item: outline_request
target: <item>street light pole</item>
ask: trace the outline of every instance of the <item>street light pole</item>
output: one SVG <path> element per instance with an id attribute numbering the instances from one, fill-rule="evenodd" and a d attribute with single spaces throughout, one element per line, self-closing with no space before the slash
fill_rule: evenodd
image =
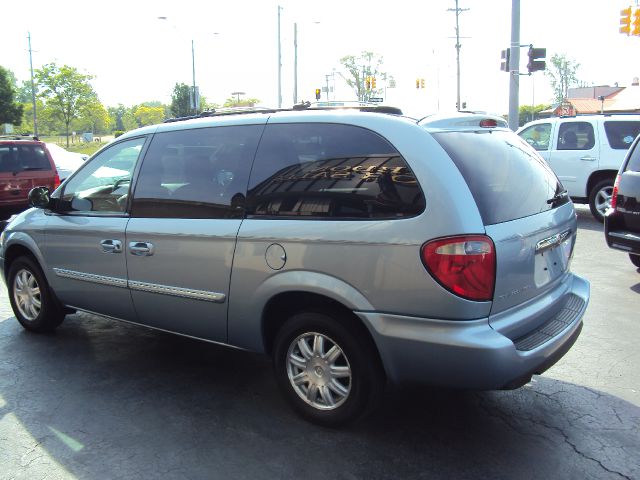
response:
<path id="1" fill-rule="evenodd" d="M 199 101 L 199 97 L 196 86 L 195 65 L 195 58 L 194 41 L 192 38 L 191 42 L 192 58 L 192 69 L 193 91 L 193 102 L 194 114 L 197 115 L 198 113 Z"/>
<path id="2" fill-rule="evenodd" d="M 278 11 L 277 27 L 278 47 L 278 69 L 277 67 L 278 75 L 278 108 L 282 108 L 282 73 L 281 50 L 281 12 L 282 8 L 279 4 L 277 7 Z"/>
<path id="3" fill-rule="evenodd" d="M 293 101 L 294 105 L 298 103 L 297 100 L 298 92 L 297 94 L 298 86 L 298 47 L 297 34 L 298 30 L 297 27 L 297 22 L 294 22 L 294 80 Z"/>
<path id="4" fill-rule="evenodd" d="M 460 63 L 460 48 L 461 50 L 459 27 L 459 14 L 464 11 L 468 11 L 468 8 L 464 9 L 459 8 L 459 0 L 455 0 L 456 5 L 455 9 L 448 9 L 448 11 L 454 11 L 456 15 L 456 46 L 455 44 L 456 52 L 457 76 L 457 94 L 456 109 L 458 112 L 461 108 L 460 81 L 461 74 Z"/>

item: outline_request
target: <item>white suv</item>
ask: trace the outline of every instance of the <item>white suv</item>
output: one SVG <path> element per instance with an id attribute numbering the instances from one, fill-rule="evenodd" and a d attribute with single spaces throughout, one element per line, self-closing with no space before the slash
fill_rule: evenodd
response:
<path id="1" fill-rule="evenodd" d="M 528 123 L 516 132 L 538 151 L 543 158 L 547 161 L 564 185 L 573 201 L 577 203 L 588 203 L 592 213 L 597 220 L 603 221 L 605 211 L 609 207 L 616 174 L 631 144 L 640 131 L 640 115 L 591 115 L 542 119 Z"/>

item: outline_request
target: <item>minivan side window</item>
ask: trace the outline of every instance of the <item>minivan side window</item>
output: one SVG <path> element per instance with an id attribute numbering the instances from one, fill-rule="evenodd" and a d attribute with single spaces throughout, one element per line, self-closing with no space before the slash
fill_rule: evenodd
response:
<path id="1" fill-rule="evenodd" d="M 247 214 L 256 217 L 321 218 L 341 219 L 400 218 L 418 215 L 425 209 L 424 195 L 411 169 L 396 149 L 387 141 L 376 133 L 361 127 L 338 124 L 301 123 L 267 125 L 258 149 L 250 180 L 247 201 Z"/>
<path id="2" fill-rule="evenodd" d="M 159 133 L 155 135 L 144 158 L 135 189 L 131 215 L 140 218 L 211 218 L 218 219 L 243 217 L 248 176 L 263 126 L 259 125 L 241 125 L 200 128 Z"/>
<path id="3" fill-rule="evenodd" d="M 536 151 L 545 151 L 549 149 L 550 138 L 551 134 L 551 123 L 544 123 L 531 126 L 519 133 L 519 136 L 532 146 Z"/>
<path id="4" fill-rule="evenodd" d="M 612 149 L 616 149 L 625 150 L 629 148 L 635 138 L 640 132 L 640 121 L 605 121 L 604 126 L 608 141 Z"/>
<path id="5" fill-rule="evenodd" d="M 60 200 L 59 210 L 70 212 L 88 212 L 102 214 L 120 214 L 125 213 L 132 175 L 146 138 L 136 138 L 118 143 L 102 151 L 65 183 Z"/>
<path id="6" fill-rule="evenodd" d="M 593 148 L 595 144 L 595 138 L 592 124 L 588 122 L 567 122 L 560 124 L 558 137 L 557 150 L 589 150 Z"/>

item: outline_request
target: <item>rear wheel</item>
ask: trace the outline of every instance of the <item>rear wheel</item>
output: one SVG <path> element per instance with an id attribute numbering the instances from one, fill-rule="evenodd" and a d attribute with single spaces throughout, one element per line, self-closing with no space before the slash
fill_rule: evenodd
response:
<path id="1" fill-rule="evenodd" d="M 354 421 L 373 408 L 380 397 L 384 386 L 384 375 L 375 350 L 368 339 L 356 328 L 350 327 L 348 319 L 341 315 L 308 311 L 296 314 L 289 318 L 276 336 L 273 361 L 277 381 L 281 390 L 296 411 L 306 419 L 325 426 L 336 426 Z"/>
<path id="2" fill-rule="evenodd" d="M 51 293 L 47 282 L 37 262 L 26 256 L 18 257 L 11 265 L 8 276 L 9 296 L 11 305 L 16 318 L 25 329 L 35 332 L 49 332 L 54 330 L 63 320 L 65 316 L 63 310 Z"/>
<path id="3" fill-rule="evenodd" d="M 640 268 L 640 255 L 631 254 L 630 252 L 629 256 L 630 260 L 631 260 L 632 264 L 638 268 Z"/>
<path id="4" fill-rule="evenodd" d="M 611 204 L 611 200 L 613 191 L 614 179 L 610 178 L 599 182 L 594 186 L 589 194 L 589 205 L 592 215 L 600 222 L 604 222 L 604 214 Z"/>

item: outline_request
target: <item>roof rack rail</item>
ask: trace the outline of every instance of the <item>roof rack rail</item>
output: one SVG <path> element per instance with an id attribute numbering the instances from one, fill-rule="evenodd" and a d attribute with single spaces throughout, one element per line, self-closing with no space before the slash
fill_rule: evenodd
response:
<path id="1" fill-rule="evenodd" d="M 197 115 L 192 115 L 167 119 L 162 123 L 170 123 L 195 119 L 209 117 L 229 115 L 260 113 L 267 114 L 279 112 L 313 110 L 317 111 L 335 109 L 348 109 L 357 110 L 365 112 L 371 112 L 401 115 L 403 114 L 402 110 L 396 107 L 367 102 L 351 101 L 341 101 L 319 102 L 312 103 L 308 101 L 304 101 L 289 108 L 273 108 L 256 106 L 254 107 L 227 107 L 205 111 Z"/>
<path id="2" fill-rule="evenodd" d="M 0 135 L 0 140 L 25 140 L 36 141 L 40 141 L 38 137 L 33 135 L 20 135 L 12 134 L 10 135 Z"/>

